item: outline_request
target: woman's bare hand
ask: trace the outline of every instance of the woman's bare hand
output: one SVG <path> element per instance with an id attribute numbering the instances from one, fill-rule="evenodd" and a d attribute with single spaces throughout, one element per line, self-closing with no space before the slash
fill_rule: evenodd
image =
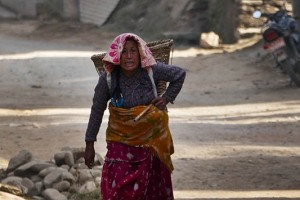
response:
<path id="1" fill-rule="evenodd" d="M 167 107 L 166 106 L 168 103 L 166 99 L 162 97 L 158 97 L 154 99 L 154 101 L 153 99 L 151 103 L 158 108 L 158 109 L 163 110 Z"/>
<path id="2" fill-rule="evenodd" d="M 94 146 L 94 141 L 88 141 L 90 142 L 86 142 L 85 155 L 84 154 L 85 162 L 85 164 L 89 167 L 87 168 L 92 168 L 94 164 L 95 153 Z"/>

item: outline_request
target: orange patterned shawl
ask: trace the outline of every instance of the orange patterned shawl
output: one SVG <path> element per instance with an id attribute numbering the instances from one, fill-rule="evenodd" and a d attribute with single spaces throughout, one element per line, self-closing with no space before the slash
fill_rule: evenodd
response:
<path id="1" fill-rule="evenodd" d="M 158 108 L 152 105 L 148 111 L 138 121 L 134 122 L 133 119 L 141 113 L 147 106 L 137 106 L 129 109 L 119 108 L 110 105 L 109 108 L 110 115 L 108 125 L 106 132 L 106 142 L 118 142 L 132 146 L 139 146 L 149 148 L 154 152 L 165 166 L 172 172 L 174 168 L 173 167 L 171 159 L 171 154 L 173 154 L 174 150 L 172 138 L 169 128 L 168 123 L 168 116 L 167 112 L 159 110 Z"/>

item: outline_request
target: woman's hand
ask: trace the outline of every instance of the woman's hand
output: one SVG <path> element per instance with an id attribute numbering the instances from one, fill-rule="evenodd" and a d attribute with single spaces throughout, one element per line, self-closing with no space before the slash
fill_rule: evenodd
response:
<path id="1" fill-rule="evenodd" d="M 167 107 L 166 106 L 168 103 L 166 99 L 162 97 L 158 97 L 154 99 L 154 101 L 153 99 L 151 103 L 158 108 L 158 109 L 163 110 Z"/>
<path id="2" fill-rule="evenodd" d="M 87 141 L 86 144 L 84 159 L 85 157 L 85 163 L 88 167 L 89 168 L 91 169 L 93 167 L 94 163 L 95 154 L 94 145 L 94 141 Z"/>

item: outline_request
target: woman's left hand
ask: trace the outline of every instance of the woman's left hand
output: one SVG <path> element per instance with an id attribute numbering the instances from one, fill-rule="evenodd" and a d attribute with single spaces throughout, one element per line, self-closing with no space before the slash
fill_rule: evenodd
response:
<path id="1" fill-rule="evenodd" d="M 168 103 L 166 99 L 162 97 L 158 97 L 154 99 L 153 99 L 151 103 L 158 108 L 158 109 L 163 110 L 167 107 L 166 106 Z"/>

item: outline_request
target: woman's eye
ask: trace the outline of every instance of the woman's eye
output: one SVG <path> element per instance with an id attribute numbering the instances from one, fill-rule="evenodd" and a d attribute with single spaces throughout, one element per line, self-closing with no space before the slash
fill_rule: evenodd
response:
<path id="1" fill-rule="evenodd" d="M 133 50 L 124 50 L 120 53 L 125 54 L 127 54 L 129 51 L 131 54 L 135 54 L 139 51 L 135 49 L 131 49 Z"/>

